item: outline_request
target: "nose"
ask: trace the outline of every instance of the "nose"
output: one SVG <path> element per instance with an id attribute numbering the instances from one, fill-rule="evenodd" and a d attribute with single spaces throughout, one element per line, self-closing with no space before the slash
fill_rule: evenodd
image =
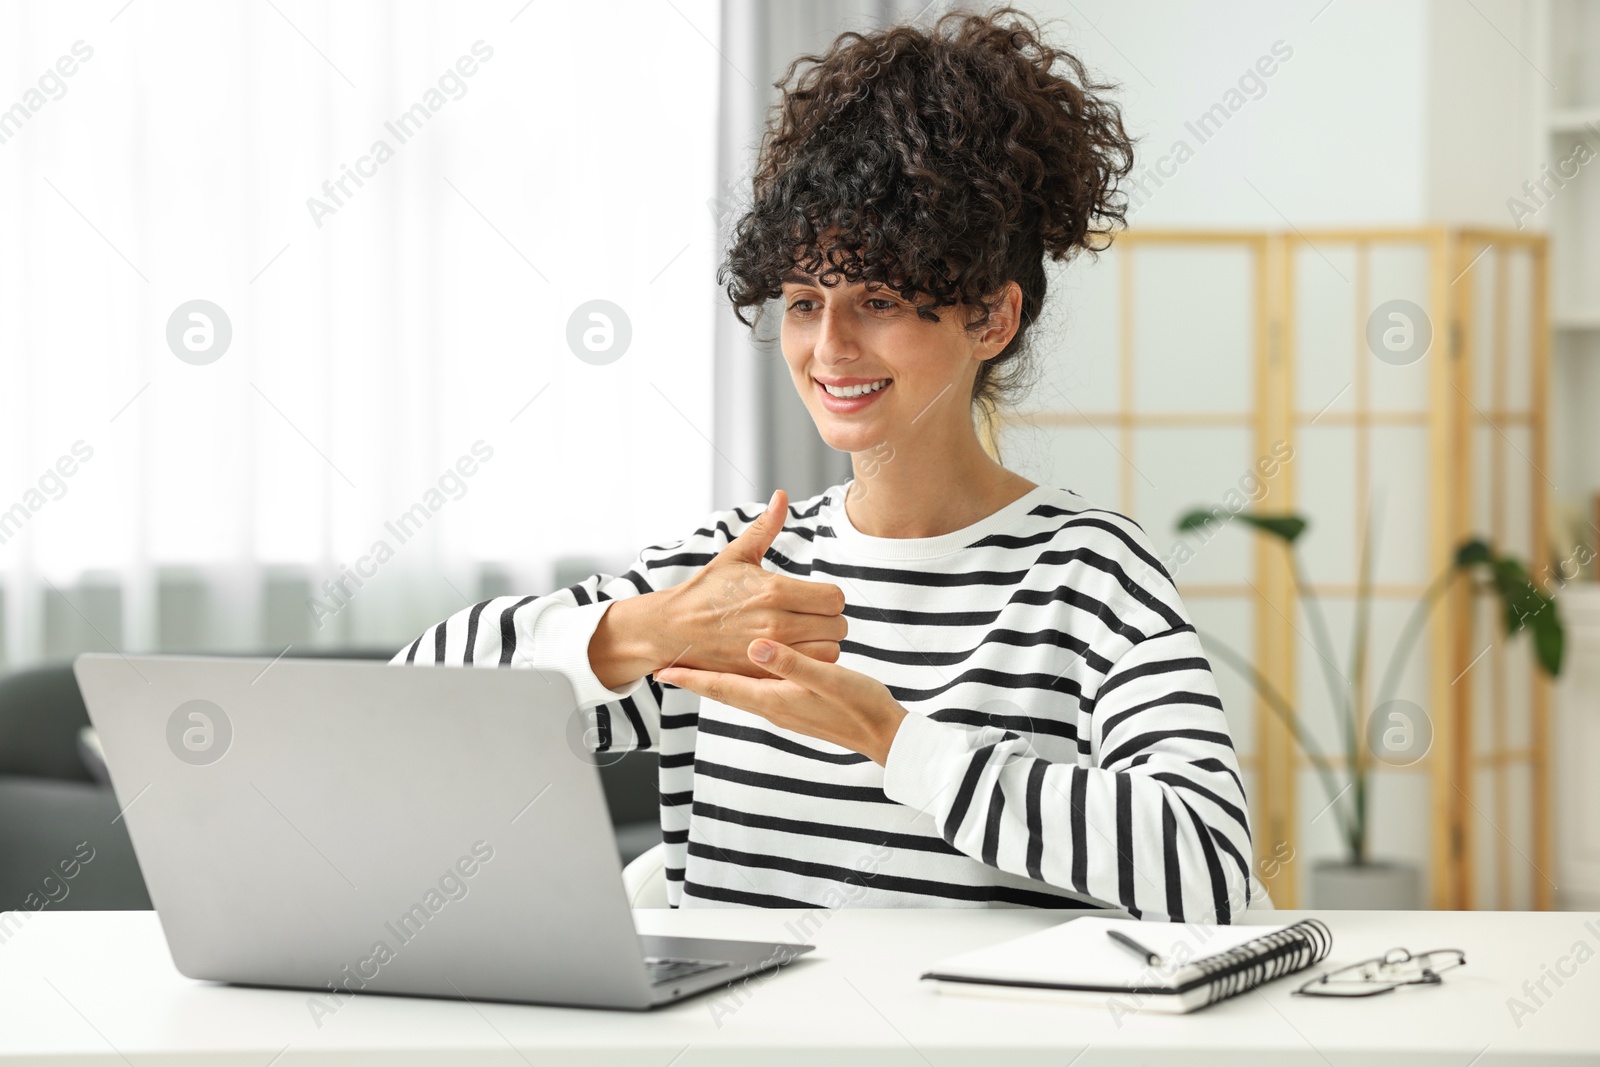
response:
<path id="1" fill-rule="evenodd" d="M 856 326 L 852 313 L 830 303 L 822 309 L 813 355 L 818 362 L 826 366 L 849 362 L 859 357 L 860 349 Z"/>

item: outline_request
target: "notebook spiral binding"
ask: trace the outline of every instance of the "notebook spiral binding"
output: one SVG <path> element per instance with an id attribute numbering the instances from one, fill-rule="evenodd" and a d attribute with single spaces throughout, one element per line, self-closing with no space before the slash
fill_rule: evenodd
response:
<path id="1" fill-rule="evenodd" d="M 1210 979 L 1205 1002 L 1208 1005 L 1243 992 L 1284 975 L 1309 967 L 1325 958 L 1331 949 L 1331 933 L 1323 922 L 1315 918 L 1306 918 L 1298 921 L 1277 932 L 1254 939 L 1233 949 L 1194 961 L 1193 965 Z"/>

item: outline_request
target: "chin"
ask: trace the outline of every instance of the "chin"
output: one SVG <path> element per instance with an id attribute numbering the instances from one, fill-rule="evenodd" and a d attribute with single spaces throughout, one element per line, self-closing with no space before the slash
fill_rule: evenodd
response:
<path id="1" fill-rule="evenodd" d="M 842 426 L 831 413 L 823 412 L 819 415 L 813 413 L 813 420 L 824 443 L 834 450 L 849 453 L 862 452 L 877 446 L 889 436 L 888 432 L 878 423 L 857 423 Z"/>

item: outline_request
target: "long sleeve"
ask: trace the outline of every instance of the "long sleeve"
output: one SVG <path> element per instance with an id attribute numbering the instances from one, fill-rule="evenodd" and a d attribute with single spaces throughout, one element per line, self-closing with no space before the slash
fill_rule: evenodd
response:
<path id="1" fill-rule="evenodd" d="M 649 750 L 659 744 L 664 687 L 648 675 L 617 691 L 607 688 L 596 676 L 588 658 L 588 645 L 605 611 L 617 600 L 667 589 L 685 580 L 711 560 L 730 539 L 726 522 L 716 518 L 684 540 L 645 548 L 621 576 L 597 574 L 545 596 L 500 596 L 465 608 L 429 628 L 391 659 L 394 664 L 532 669 L 562 676 L 573 688 L 579 709 L 591 709 L 585 732 L 596 751 Z"/>
<path id="2" fill-rule="evenodd" d="M 913 713 L 903 721 L 886 761 L 883 790 L 890 799 L 927 813 L 950 846 L 990 866 L 1121 906 L 1150 920 L 1229 922 L 1248 904 L 1250 831 L 1243 785 L 1215 683 L 1193 627 L 1186 624 L 1139 640 L 1118 657 L 1099 687 L 1089 714 L 1088 766 L 1047 760 L 1033 754 L 1028 738 L 993 727 L 964 726 Z"/>

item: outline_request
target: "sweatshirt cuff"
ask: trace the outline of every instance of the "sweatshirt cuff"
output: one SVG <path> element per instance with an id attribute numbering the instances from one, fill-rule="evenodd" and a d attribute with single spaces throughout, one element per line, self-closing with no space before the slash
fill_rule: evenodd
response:
<path id="1" fill-rule="evenodd" d="M 925 715 L 910 712 L 902 719 L 885 761 L 883 784 L 884 793 L 891 800 L 911 807 L 937 818 L 936 802 L 951 803 L 952 795 L 953 774 L 968 746 L 966 732 L 958 727 L 931 719 Z"/>
<path id="2" fill-rule="evenodd" d="M 576 697 L 576 708 L 587 708 L 629 697 L 644 683 L 643 676 L 619 690 L 607 689 L 596 676 L 589 659 L 589 644 L 603 614 L 614 601 L 609 600 L 578 606 L 552 603 L 536 616 L 529 642 L 530 652 L 528 659 L 533 668 L 557 673 L 569 680 Z"/>

